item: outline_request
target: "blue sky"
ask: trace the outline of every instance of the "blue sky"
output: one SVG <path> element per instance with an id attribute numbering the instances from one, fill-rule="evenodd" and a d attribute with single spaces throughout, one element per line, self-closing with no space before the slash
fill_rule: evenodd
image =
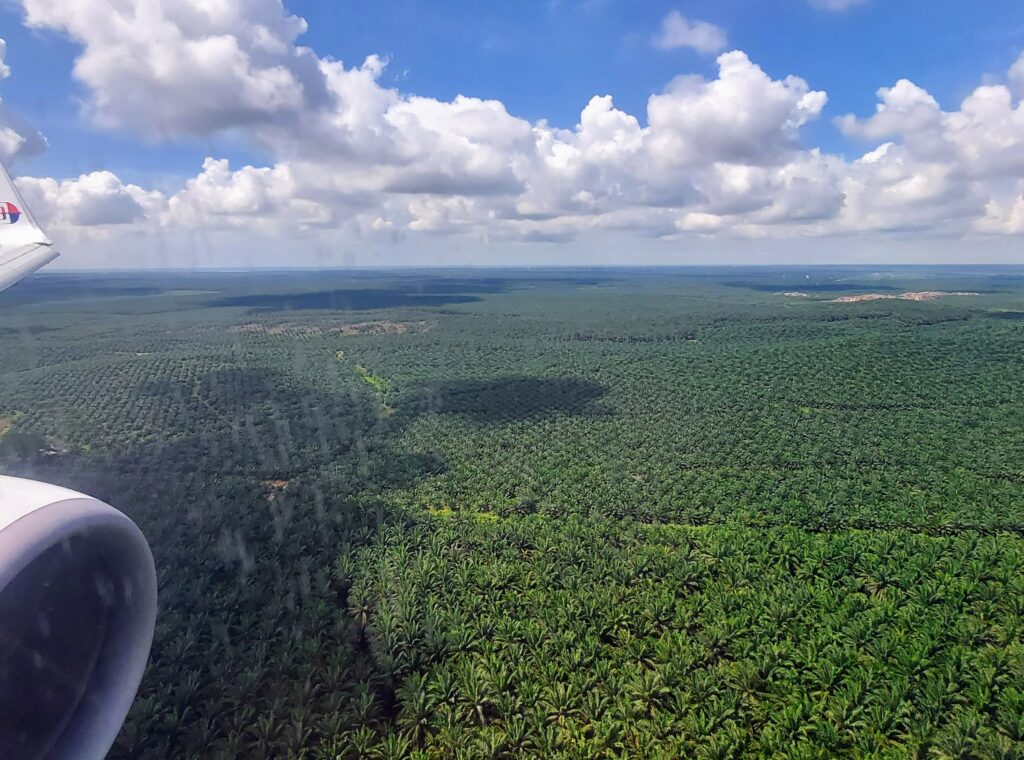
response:
<path id="1" fill-rule="evenodd" d="M 101 192 L 131 195 L 117 210 L 118 233 L 145 234 L 144 218 L 172 237 L 166 208 L 160 207 L 200 174 L 206 158 L 229 161 L 219 181 L 239 184 L 238 170 L 250 164 L 263 182 L 288 181 L 289 202 L 324 205 L 323 215 L 300 225 L 322 246 L 406 248 L 417 230 L 432 233 L 419 247 L 432 252 L 487 246 L 503 249 L 516 236 L 528 242 L 569 243 L 598 229 L 648 242 L 659 264 L 675 250 L 738 251 L 742 240 L 779 237 L 782 228 L 809 251 L 808 236 L 864 234 L 902 252 L 917 234 L 946 257 L 978 230 L 1017 234 L 1018 171 L 1000 154 L 988 162 L 1010 168 L 1001 172 L 965 165 L 956 119 L 924 138 L 902 102 L 891 106 L 903 123 L 872 123 L 880 89 L 907 78 L 916 86 L 907 103 L 933 97 L 936 113 L 955 113 L 979 85 L 999 85 L 1013 90 L 1011 109 L 994 120 L 991 131 L 1013 127 L 1020 93 L 1012 88 L 1012 68 L 1024 49 L 1024 10 L 1017 3 L 893 2 L 826 0 L 628 3 L 623 0 L 550 0 L 516 3 L 400 1 L 385 3 L 255 0 L 229 0 L 233 15 L 199 30 L 184 17 L 195 9 L 187 0 L 162 2 L 171 26 L 166 43 L 236 34 L 246 55 L 264 56 L 245 47 L 250 21 L 286 25 L 292 16 L 306 19 L 304 34 L 279 33 L 282 67 L 297 67 L 294 46 L 309 46 L 320 61 L 342 61 L 346 71 L 356 70 L 369 55 L 385 60 L 374 91 L 449 105 L 459 96 L 500 101 L 509 117 L 530 125 L 575 131 L 583 108 L 596 95 L 612 95 L 615 109 L 649 129 L 648 102 L 678 76 L 697 75 L 712 83 L 719 75 L 718 53 L 739 49 L 774 84 L 799 76 L 808 91 L 827 93 L 827 102 L 798 117 L 797 128 L 782 116 L 771 133 L 751 130 L 752 139 L 780 141 L 772 155 L 737 159 L 735 146 L 701 165 L 690 156 L 652 191 L 649 178 L 600 165 L 576 165 L 557 177 L 526 175 L 522 165 L 546 159 L 539 153 L 524 160 L 515 125 L 500 123 L 511 135 L 499 148 L 472 136 L 481 161 L 490 162 L 486 179 L 469 177 L 479 160 L 460 152 L 423 171 L 446 182 L 399 192 L 355 181 L 365 197 L 328 198 L 355 171 L 380 174 L 410 163 L 410 148 L 464 140 L 465 116 L 446 114 L 427 137 L 401 138 L 401 148 L 330 143 L 316 156 L 297 133 L 314 120 L 350 107 L 345 103 L 296 105 L 290 121 L 250 107 L 205 115 L 194 124 L 172 112 L 166 125 L 147 115 L 148 104 L 118 92 L 151 91 L 155 104 L 185 97 L 178 87 L 194 78 L 196 92 L 222 92 L 216 73 L 182 63 L 179 83 L 140 81 L 139 48 L 82 16 L 86 5 L 99 20 L 142 0 L 113 5 L 110 0 L 28 0 L 0 5 L 0 31 L 11 73 L 0 85 L 4 105 L 47 137 L 47 149 L 13 156 L 18 175 L 61 182 L 104 170 L 117 178 Z M 878 208 L 854 221 L 852 188 L 870 184 L 857 160 L 885 143 L 894 144 L 887 157 L 904 172 L 893 192 L 939 180 L 951 185 L 934 199 L 937 216 L 921 215 L 915 196 L 902 216 Z M 655 45 L 669 14 L 716 27 L 728 42 L 712 50 Z M 836 207 L 808 213 L 804 201 L 783 201 L 776 191 L 793 173 L 797 166 L 803 182 L 831 183 Z M 82 225 L 82 215 L 53 207 L 54 227 L 86 242 L 112 234 L 108 223 Z M 75 64 L 112 50 L 120 61 L 93 75 L 73 75 Z M 627 222 L 669 202 L 661 199 L 667 184 L 680 187 L 672 215 Z M 205 210 L 232 233 L 223 235 L 224 248 L 240 245 L 235 217 L 213 207 Z M 1005 260 L 1015 246 L 1002 235 L 982 239 L 994 259 Z M 757 111 L 762 95 L 754 88 L 742 103 L 726 93 L 720 103 Z M 503 160 L 519 184 L 499 194 Z M 675 159 L 637 147 L 652 168 Z M 564 182 L 564 197 L 542 201 L 544 187 Z M 391 157 L 367 165 L 363 153 L 379 149 Z M 861 121 L 841 130 L 834 120 L 851 113 Z M 960 198 L 983 179 L 985 197 Z M 311 167 L 329 165 L 333 174 L 311 178 Z M 826 156 L 807 178 L 812 152 Z M 368 243 L 369 227 L 391 237 Z M 528 256 L 562 257 L 549 246 Z M 759 198 L 735 198 L 737 182 L 746 190 Z M 953 147 L 941 157 L 934 152 L 936 140 Z M 71 227 L 106 226 L 101 236 Z M 848 218 L 833 228 L 821 222 L 830 216 Z M 696 126 L 686 123 L 683 137 L 693 142 Z M 940 246 L 933 242 L 938 227 L 948 228 Z M 139 192 L 160 194 L 148 207 Z M 140 208 L 137 215 L 122 213 L 130 201 Z M 579 148 L 582 135 L 560 138 Z M 393 113 L 377 114 L 390 130 Z M 484 200 L 505 193 L 507 204 Z M 730 195 L 717 201 L 720 181 Z M 126 84 L 118 84 L 118 65 L 123 66 Z M 978 123 L 971 138 L 991 127 Z M 639 153 L 622 164 L 640 165 Z M 154 31 L 155 48 L 166 40 Z M 565 245 L 571 259 L 579 246 Z"/>
<path id="2" fill-rule="evenodd" d="M 401 84 L 416 93 L 446 99 L 460 93 L 502 99 L 512 112 L 531 119 L 547 118 L 560 126 L 571 127 L 592 94 L 611 94 L 624 110 L 640 114 L 649 95 L 681 72 L 714 73 L 714 60 L 687 49 L 653 54 L 647 43 L 666 14 L 674 9 L 725 28 L 731 47 L 742 49 L 774 76 L 802 75 L 814 88 L 828 90 L 834 114 L 870 111 L 875 105 L 875 90 L 906 76 L 953 105 L 975 86 L 983 73 L 1005 71 L 1024 47 L 1024 10 L 1012 2 L 963 3 L 952 0 L 868 2 L 838 13 L 814 8 L 799 0 L 744 0 L 740 2 L 623 2 L 619 0 L 573 0 L 503 3 L 406 1 L 372 4 L 344 1 L 336 3 L 302 2 L 288 5 L 311 23 L 305 40 L 317 49 L 351 61 L 375 52 L 390 56 L 397 74 L 409 72 Z"/>

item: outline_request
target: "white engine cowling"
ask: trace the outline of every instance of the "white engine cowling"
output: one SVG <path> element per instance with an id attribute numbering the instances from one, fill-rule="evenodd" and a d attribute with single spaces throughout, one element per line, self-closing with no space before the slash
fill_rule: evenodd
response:
<path id="1" fill-rule="evenodd" d="M 97 499 L 61 487 L 0 475 L 0 758 L 102 758 L 108 752 L 134 699 L 148 659 L 156 617 L 156 576 L 152 555 L 143 534 L 127 516 Z"/>

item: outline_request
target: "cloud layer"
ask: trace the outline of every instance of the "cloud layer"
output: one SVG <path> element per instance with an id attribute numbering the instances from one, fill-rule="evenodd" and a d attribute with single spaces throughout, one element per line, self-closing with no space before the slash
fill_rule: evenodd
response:
<path id="1" fill-rule="evenodd" d="M 861 155 L 850 159 L 805 145 L 801 128 L 820 117 L 828 97 L 795 75 L 775 80 L 740 50 L 720 54 L 715 78 L 681 75 L 649 98 L 644 115 L 625 113 L 606 95 L 592 97 L 572 130 L 517 118 L 499 101 L 460 96 L 450 101 L 419 97 L 381 84 L 386 61 L 373 55 L 356 66 L 321 56 L 297 43 L 307 26 L 276 0 L 164 0 L 24 0 L 28 26 L 59 31 L 82 45 L 73 73 L 86 90 L 86 115 L 101 126 L 132 131 L 152 141 L 226 132 L 251 141 L 276 156 L 271 166 L 232 168 L 224 158 L 208 157 L 198 174 L 169 195 L 124 183 L 108 171 L 66 180 L 23 178 L 18 181 L 43 220 L 56 229 L 85 235 L 96 228 L 257 230 L 260 235 L 312 233 L 329 229 L 360 239 L 414 235 L 447 235 L 494 241 L 564 241 L 588 232 L 617 231 L 648 238 L 786 238 L 922 231 L 945 236 L 1018 234 L 1024 227 L 1024 104 L 1024 56 L 1006 74 L 1005 83 L 980 85 L 953 111 L 944 111 L 932 95 L 906 79 L 880 90 L 875 114 L 838 118 L 838 129 L 864 146 Z M 714 53 L 726 44 L 723 30 L 672 13 L 665 19 L 657 43 Z M 0 113 L 0 156 L 9 157 L 31 143 Z M 7 75 L 0 46 L 0 78 Z"/>

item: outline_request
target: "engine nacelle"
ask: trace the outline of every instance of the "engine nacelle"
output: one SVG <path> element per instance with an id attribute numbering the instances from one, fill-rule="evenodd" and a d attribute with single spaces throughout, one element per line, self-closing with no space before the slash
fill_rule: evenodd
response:
<path id="1" fill-rule="evenodd" d="M 156 576 L 152 554 L 141 531 L 127 516 L 97 499 L 61 487 L 0 475 L 0 758 L 103 758 L 111 746 L 134 699 L 150 653 L 157 609 Z"/>

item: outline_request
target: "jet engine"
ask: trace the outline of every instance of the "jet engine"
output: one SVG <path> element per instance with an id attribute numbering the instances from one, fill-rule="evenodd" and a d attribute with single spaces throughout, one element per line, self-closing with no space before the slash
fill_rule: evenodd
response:
<path id="1" fill-rule="evenodd" d="M 103 758 L 114 741 L 138 689 L 151 648 L 157 607 L 156 576 L 152 554 L 141 531 L 127 516 L 97 499 L 61 487 L 0 475 L 0 758 Z"/>

